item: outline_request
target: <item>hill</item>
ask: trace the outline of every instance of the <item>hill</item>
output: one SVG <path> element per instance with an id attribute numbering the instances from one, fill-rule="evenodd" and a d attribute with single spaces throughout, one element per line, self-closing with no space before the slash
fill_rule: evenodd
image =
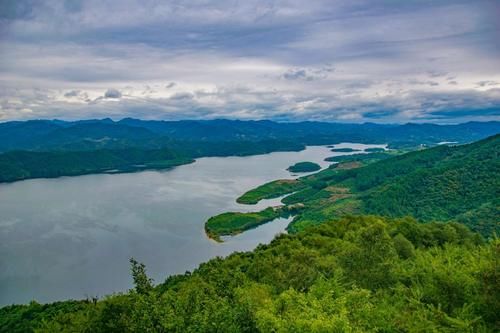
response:
<path id="1" fill-rule="evenodd" d="M 379 214 L 392 217 L 413 216 L 422 221 L 459 221 L 487 236 L 495 232 L 500 233 L 498 221 L 500 202 L 500 134 L 471 144 L 455 146 L 441 146 L 391 157 L 387 156 L 363 166 L 362 161 L 349 160 L 351 168 L 343 167 L 343 162 L 310 176 L 300 178 L 292 185 L 283 181 L 276 181 L 245 193 L 238 201 L 244 203 L 256 203 L 261 199 L 281 196 L 287 193 L 296 192 L 281 200 L 287 205 L 300 203 L 306 205 L 289 227 L 289 231 L 297 231 L 332 218 L 346 214 Z"/>
<path id="2" fill-rule="evenodd" d="M 280 123 L 267 120 L 258 121 L 216 120 L 149 121 L 127 118 L 116 122 L 110 119 L 68 122 L 56 120 L 35 120 L 23 122 L 10 122 L 0 123 L 0 152 L 15 150 L 36 150 L 41 151 L 56 150 L 84 150 L 128 148 L 132 147 L 149 149 L 162 148 L 172 142 L 236 142 L 247 141 L 252 142 L 269 140 L 292 141 L 302 145 L 325 144 L 344 142 L 377 143 L 389 143 L 393 146 L 414 146 L 422 144 L 434 145 L 443 141 L 452 141 L 462 143 L 478 140 L 500 132 L 500 122 L 472 122 L 456 125 L 410 124 L 399 125 L 359 124 L 351 124 L 312 122 Z"/>
<path id="3" fill-rule="evenodd" d="M 155 287 L 147 276 L 144 266 L 131 259 L 135 289 L 127 293 L 110 296 L 100 300 L 67 301 L 43 305 L 33 302 L 28 305 L 14 305 L 0 309 L 0 332 L 81 332 L 382 332 L 495 332 L 500 326 L 498 316 L 500 294 L 498 262 L 500 244 L 497 239 L 487 243 L 462 225 L 454 223 L 438 223 L 420 224 L 410 218 L 396 219 L 367 216 L 345 218 L 320 225 L 292 235 L 280 235 L 268 245 L 259 246 L 255 251 L 231 254 L 227 259 L 217 258 L 199 266 L 194 272 L 170 277 Z"/>
<path id="4" fill-rule="evenodd" d="M 371 143 L 387 143 L 392 147 L 416 148 L 425 145 L 435 145 L 442 141 L 470 142 L 500 132 L 500 122 L 470 123 L 443 126 L 427 124 L 384 125 L 370 124 L 347 124 L 312 122 L 280 123 L 265 120 L 259 121 L 214 120 L 198 121 L 193 120 L 177 121 L 149 121 L 127 118 L 116 122 L 110 119 L 77 121 L 73 122 L 40 120 L 0 123 L 0 164 L 5 167 L 0 169 L 0 182 L 40 177 L 53 177 L 105 172 L 111 169 L 118 169 L 122 172 L 136 171 L 138 164 L 146 168 L 168 167 L 184 163 L 195 158 L 207 156 L 238 156 L 267 153 L 277 151 L 296 151 L 304 149 L 306 145 L 338 143 L 344 141 Z M 155 151 L 166 151 L 182 157 L 182 161 L 162 158 L 158 161 Z M 36 170 L 29 166 L 38 164 L 44 169 Z M 125 157 L 142 155 L 138 161 L 135 157 Z"/>

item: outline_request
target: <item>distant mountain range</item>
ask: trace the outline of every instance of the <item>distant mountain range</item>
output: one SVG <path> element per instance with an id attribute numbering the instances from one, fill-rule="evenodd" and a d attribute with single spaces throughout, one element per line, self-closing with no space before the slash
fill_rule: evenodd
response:
<path id="1" fill-rule="evenodd" d="M 191 162 L 195 158 L 207 156 L 240 156 L 267 153 L 277 151 L 300 151 L 307 145 L 330 144 L 341 142 L 388 143 L 391 148 L 414 149 L 422 145 L 433 146 L 443 142 L 464 143 L 481 139 L 500 132 L 500 122 L 472 122 L 456 125 L 413 124 L 397 125 L 323 123 L 319 122 L 281 123 L 266 120 L 260 121 L 213 120 L 199 121 L 190 120 L 180 121 L 149 121 L 127 118 L 116 122 L 109 119 L 68 122 L 57 120 L 40 120 L 0 123 L 0 182 L 8 182 L 31 178 L 68 176 L 107 172 L 129 172 L 147 169 L 163 169 Z"/>
<path id="2" fill-rule="evenodd" d="M 17 121 L 0 123 L 0 152 L 15 150 L 35 150 L 40 151 L 63 150 L 83 150 L 137 148 L 157 149 L 167 147 L 177 142 L 212 142 L 245 141 L 249 142 L 266 140 L 293 141 L 302 145 L 334 143 L 343 141 L 373 143 L 388 143 L 394 147 L 411 146 L 417 144 L 433 145 L 446 140 L 461 143 L 475 141 L 500 132 L 500 122 L 471 122 L 455 125 L 416 124 L 392 125 L 385 125 L 369 123 L 359 124 L 312 122 L 280 123 L 267 120 L 256 121 L 214 120 L 152 121 L 126 118 L 119 121 L 108 119 L 67 122 L 59 120 L 34 120 L 21 122 Z"/>

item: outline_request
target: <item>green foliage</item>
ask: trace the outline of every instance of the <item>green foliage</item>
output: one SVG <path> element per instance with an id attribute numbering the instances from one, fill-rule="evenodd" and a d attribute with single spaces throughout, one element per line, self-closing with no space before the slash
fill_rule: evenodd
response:
<path id="1" fill-rule="evenodd" d="M 63 316 L 68 313 L 72 313 L 86 309 L 89 303 L 88 301 L 71 301 L 57 302 L 49 304 L 40 304 L 34 301 L 31 302 L 27 305 L 13 305 L 0 308 L 0 333 L 31 332 L 43 325 L 47 322 L 58 316 Z"/>
<path id="2" fill-rule="evenodd" d="M 76 152 L 72 151 L 38 152 L 16 151 L 0 154 L 0 182 L 8 182 L 30 178 L 50 178 L 62 176 L 70 176 L 94 173 L 111 172 L 129 172 L 147 169 L 167 169 L 175 166 L 192 162 L 192 159 L 178 156 L 177 154 L 167 149 L 151 150 L 143 150 L 130 148 L 125 150 L 106 150 L 84 151 Z"/>
<path id="3" fill-rule="evenodd" d="M 242 232 L 246 230 L 254 228 L 260 225 L 271 221 L 283 215 L 283 211 L 279 208 L 274 208 L 270 207 L 259 212 L 242 213 L 238 212 L 230 212 L 224 213 L 211 217 L 205 224 L 206 233 L 214 240 L 221 241 L 220 236 L 227 235 L 234 235 Z"/>
<path id="4" fill-rule="evenodd" d="M 434 223 L 422 224 L 411 218 L 394 219 L 372 216 L 356 216 L 325 223 L 291 235 L 280 235 L 268 245 L 262 245 L 252 252 L 235 253 L 224 259 L 217 258 L 199 266 L 194 272 L 171 278 L 145 293 L 131 292 L 127 294 L 110 296 L 94 304 L 82 302 L 72 307 L 72 302 L 54 303 L 38 313 L 44 320 L 21 315 L 34 305 L 1 308 L 0 328 L 9 320 L 9 332 L 23 332 L 22 327 L 38 328 L 40 332 L 349 332 L 495 332 L 500 326 L 498 319 L 500 285 L 498 283 L 500 244 L 497 239 L 486 242 L 463 226 L 455 223 Z M 56 303 L 59 311 L 48 312 Z"/>
<path id="5" fill-rule="evenodd" d="M 367 153 L 360 153 L 349 155 L 334 156 L 326 158 L 325 157 L 325 161 L 332 162 L 362 162 L 365 164 L 373 163 L 373 162 L 389 158 L 398 155 L 398 152 L 394 151 Z"/>
<path id="6" fill-rule="evenodd" d="M 245 204 L 254 204 L 258 203 L 261 199 L 269 199 L 278 197 L 301 189 L 306 187 L 306 185 L 296 180 L 276 180 L 278 181 L 273 181 L 260 186 L 245 193 L 236 200 L 238 203 Z"/>
<path id="7" fill-rule="evenodd" d="M 151 292 L 153 280 L 147 276 L 146 272 L 146 268 L 144 264 L 137 262 L 134 258 L 130 258 L 131 270 L 136 292 L 140 294 L 147 294 L 150 290 Z"/>
<path id="8" fill-rule="evenodd" d="M 366 148 L 364 151 L 368 153 L 380 153 L 385 151 L 385 149 L 383 148 Z"/>
<path id="9" fill-rule="evenodd" d="M 422 221 L 458 221 L 488 237 L 495 233 L 500 235 L 500 225 L 498 221 L 500 202 L 500 157 L 500 134 L 472 144 L 451 147 L 443 146 L 407 153 L 371 163 L 363 167 L 352 169 L 340 169 L 333 166 L 312 175 L 302 177 L 294 182 L 295 192 L 281 200 L 286 205 L 301 203 L 306 206 L 289 226 L 288 231 L 295 232 L 315 224 L 320 224 L 332 216 L 340 217 L 346 214 L 375 214 L 394 217 L 413 216 Z M 269 186 L 264 186 L 246 193 L 265 193 Z M 331 191 L 340 188 L 348 188 L 348 192 Z M 275 191 L 283 196 L 286 189 L 277 187 L 283 191 Z M 254 202 L 266 195 L 256 196 Z M 268 184 L 278 184 L 278 181 Z"/>
<path id="10" fill-rule="evenodd" d="M 490 235 L 494 232 L 499 233 L 498 217 L 500 178 L 500 135 L 473 144 L 455 147 L 442 146 L 393 158 L 353 171 L 352 184 L 354 188 L 365 191 L 362 196 L 363 212 L 395 216 L 411 215 L 422 220 L 460 220 L 474 229 L 482 231 L 484 235 Z"/>
<path id="11" fill-rule="evenodd" d="M 359 149 L 347 148 L 334 148 L 330 150 L 333 152 L 353 152 L 360 151 Z"/>
<path id="12" fill-rule="evenodd" d="M 311 162 L 299 162 L 295 164 L 286 169 L 291 172 L 296 173 L 312 172 L 320 170 L 321 168 L 318 164 Z"/>

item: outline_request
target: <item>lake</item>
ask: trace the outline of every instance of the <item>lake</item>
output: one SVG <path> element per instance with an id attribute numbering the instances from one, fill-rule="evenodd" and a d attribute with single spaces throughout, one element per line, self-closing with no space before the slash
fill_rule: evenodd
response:
<path id="1" fill-rule="evenodd" d="M 217 243 L 207 238 L 204 232 L 204 222 L 211 216 L 227 211 L 252 211 L 279 204 L 279 199 L 266 200 L 254 206 L 239 205 L 234 200 L 245 191 L 272 180 L 295 177 L 285 169 L 299 161 L 313 161 L 326 168 L 330 163 L 322 161 L 325 157 L 350 154 L 330 152 L 328 147 L 314 146 L 299 152 L 280 152 L 245 157 L 201 158 L 194 163 L 163 171 L 148 171 L 125 174 L 103 174 L 51 179 L 36 179 L 0 185 L 0 306 L 13 303 L 25 303 L 34 299 L 41 303 L 71 298 L 100 297 L 115 292 L 127 291 L 132 285 L 129 268 L 129 258 L 133 257 L 146 265 L 148 273 L 157 283 L 163 282 L 168 275 L 180 273 L 196 268 L 198 264 L 217 256 L 225 256 L 235 251 L 246 251 L 255 248 L 260 243 L 267 243 L 278 233 L 283 232 L 290 220 L 279 219 L 239 235 L 227 238 L 224 243 Z M 365 148 L 386 146 L 343 143 L 335 147 Z"/>

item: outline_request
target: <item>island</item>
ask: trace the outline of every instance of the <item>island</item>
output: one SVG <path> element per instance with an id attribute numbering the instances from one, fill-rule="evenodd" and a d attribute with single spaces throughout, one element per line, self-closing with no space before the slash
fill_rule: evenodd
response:
<path id="1" fill-rule="evenodd" d="M 330 150 L 333 152 L 340 152 L 344 153 L 355 152 L 360 151 L 359 149 L 349 148 L 334 148 Z"/>
<path id="2" fill-rule="evenodd" d="M 289 167 L 287 170 L 294 173 L 299 173 L 312 172 L 317 171 L 321 169 L 320 165 L 317 164 L 312 162 L 299 162 Z"/>

